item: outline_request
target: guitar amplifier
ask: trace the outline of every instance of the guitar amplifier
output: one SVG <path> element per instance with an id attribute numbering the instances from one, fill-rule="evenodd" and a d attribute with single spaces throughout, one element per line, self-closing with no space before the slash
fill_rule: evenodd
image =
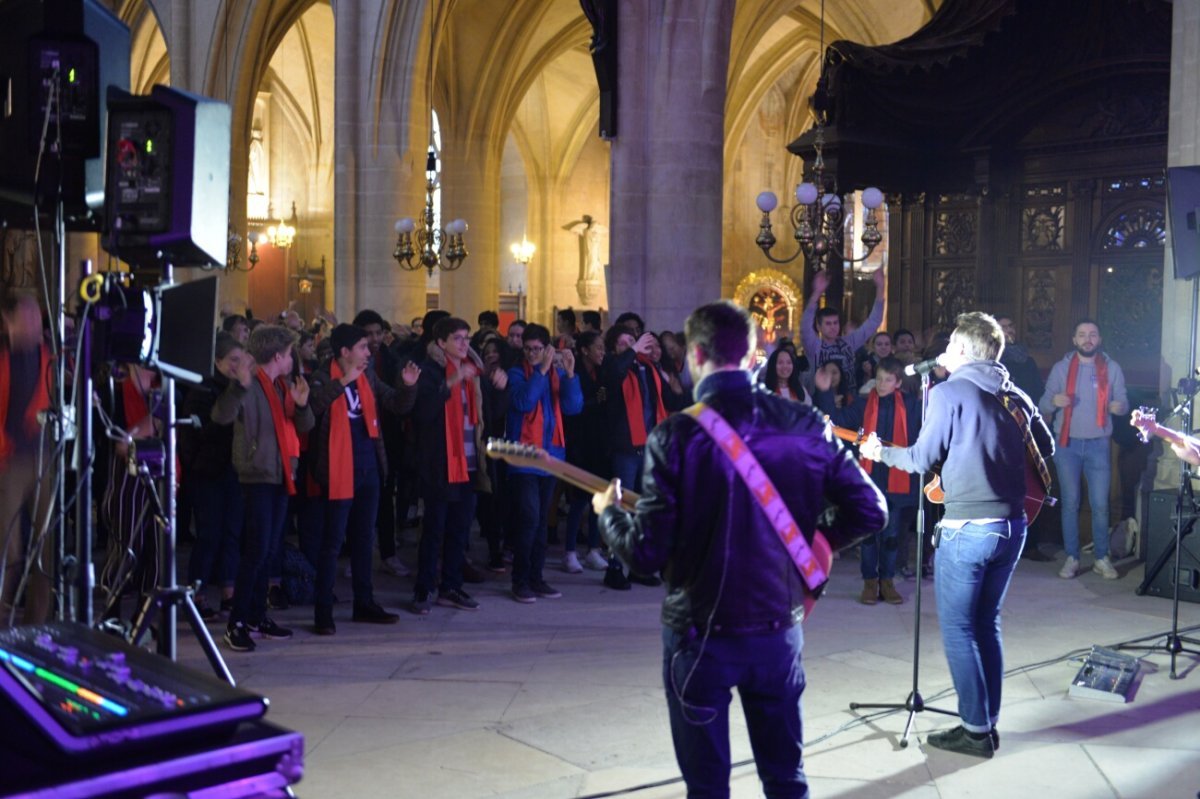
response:
<path id="1" fill-rule="evenodd" d="M 1147 587 L 1146 594 L 1168 598 L 1173 598 L 1175 577 L 1179 579 L 1179 594 L 1181 601 L 1200 603 L 1200 521 L 1197 521 L 1191 532 L 1181 540 L 1179 564 L 1175 563 L 1174 553 L 1175 541 L 1175 516 L 1177 492 L 1162 490 L 1150 492 L 1148 506 L 1145 545 L 1145 566 L 1149 570 L 1165 550 L 1170 550 L 1171 554 L 1163 567 Z M 1184 526 L 1195 516 L 1185 507 Z"/>
<path id="2" fill-rule="evenodd" d="M 167 659 L 85 626 L 58 622 L 0 631 L 0 741 L 5 749 L 20 751 L 39 762 L 60 762 L 65 753 L 84 760 L 129 751 L 163 748 L 179 741 L 219 741 L 229 736 L 242 722 L 260 719 L 267 709 L 267 699 L 180 666 Z"/>

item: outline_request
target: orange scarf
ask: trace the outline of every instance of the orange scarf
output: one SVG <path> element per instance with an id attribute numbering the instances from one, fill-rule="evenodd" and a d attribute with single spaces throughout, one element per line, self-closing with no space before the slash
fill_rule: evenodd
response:
<path id="1" fill-rule="evenodd" d="M 519 442 L 544 447 L 544 417 L 542 401 L 540 396 L 533 410 L 524 415 Z M 552 401 L 555 418 L 555 425 L 551 445 L 557 447 L 565 447 L 565 440 L 560 402 L 560 381 L 556 369 L 551 367 L 549 374 Z M 523 365 L 524 372 L 527 382 L 532 374 L 532 366 L 526 361 Z"/>
<path id="2" fill-rule="evenodd" d="M 445 407 L 445 428 L 448 481 L 452 484 L 469 482 L 470 475 L 466 459 L 464 437 L 464 412 L 462 394 L 465 388 L 468 403 L 466 411 L 472 424 L 477 426 L 479 422 L 479 410 L 476 403 L 475 390 L 475 378 L 470 378 L 451 388 Z M 459 372 L 457 367 L 448 356 L 446 362 L 446 379 L 448 383 Z"/>
<path id="3" fill-rule="evenodd" d="M 24 423 L 27 431 L 31 436 L 36 432 L 38 425 L 37 414 L 50 407 L 49 389 L 50 385 L 50 359 L 47 347 L 41 345 L 40 350 L 41 359 L 34 393 L 24 413 Z M 9 350 L 3 347 L 0 351 L 0 462 L 9 456 L 14 445 L 7 437 L 7 415 L 10 398 L 11 375 Z"/>
<path id="4" fill-rule="evenodd" d="M 890 443 L 900 447 L 908 447 L 907 412 L 902 393 L 898 390 L 892 393 L 894 404 L 894 415 L 892 437 Z M 872 468 L 889 468 L 887 487 L 887 494 L 907 494 L 911 489 L 910 475 L 903 470 L 874 463 L 864 458 L 859 460 L 864 470 L 871 474 Z M 877 431 L 879 404 L 880 398 L 878 393 L 872 389 L 869 393 L 864 414 L 863 433 L 867 435 Z"/>
<path id="5" fill-rule="evenodd" d="M 256 370 L 256 376 L 269 404 L 273 424 L 280 453 L 285 486 L 290 497 L 296 494 L 296 488 L 293 470 L 300 453 L 298 436 L 290 417 L 294 414 L 294 402 L 280 379 L 277 383 L 284 389 L 283 396 L 287 399 L 281 399 L 280 394 L 263 369 L 259 366 Z"/>
<path id="6" fill-rule="evenodd" d="M 137 387 L 134 376 L 130 374 L 122 383 L 122 402 L 126 429 L 130 429 L 150 415 L 146 400 Z"/>
<path id="7" fill-rule="evenodd" d="M 622 384 L 622 390 L 630 432 L 631 446 L 640 447 L 646 443 L 648 432 L 645 428 L 643 412 L 643 399 L 635 365 L 627 371 Z M 668 417 L 662 400 L 662 389 L 661 380 L 652 361 L 639 353 L 635 360 L 645 365 L 647 374 L 652 377 L 656 390 L 655 423 L 660 423 Z"/>
<path id="8" fill-rule="evenodd" d="M 1103 429 L 1107 420 L 1107 414 L 1109 390 L 1107 360 L 1105 354 L 1097 352 L 1094 362 L 1096 381 L 1098 385 L 1097 392 L 1096 426 Z M 1076 394 L 1076 387 L 1080 358 L 1076 352 L 1072 357 L 1069 365 L 1065 393 L 1073 400 Z M 1068 445 L 1070 426 L 1073 409 L 1073 403 L 1064 408 L 1062 424 L 1059 437 L 1059 444 L 1064 447 Z"/>
<path id="9" fill-rule="evenodd" d="M 352 499 L 354 495 L 354 458 L 347 397 L 344 389 L 329 409 L 328 500 Z M 370 439 L 379 438 L 379 424 L 374 396 L 365 373 L 359 375 L 355 382 L 361 403 L 362 413 Z M 330 363 L 331 378 L 340 381 L 344 374 L 336 359 Z"/>

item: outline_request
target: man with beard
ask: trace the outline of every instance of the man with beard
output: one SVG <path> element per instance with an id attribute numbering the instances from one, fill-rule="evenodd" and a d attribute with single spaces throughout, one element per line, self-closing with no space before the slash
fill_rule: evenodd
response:
<path id="1" fill-rule="evenodd" d="M 1113 430 L 1111 416 L 1127 413 L 1128 405 L 1124 376 L 1120 366 L 1101 351 L 1102 338 L 1097 324 L 1092 319 L 1083 319 L 1075 325 L 1073 339 L 1074 350 L 1053 366 L 1039 404 L 1042 414 L 1056 414 L 1054 425 L 1058 445 L 1054 457 L 1061 494 L 1063 539 L 1067 558 L 1058 576 L 1073 579 L 1080 571 L 1079 511 L 1081 478 L 1086 475 L 1091 513 L 1095 562 L 1092 569 L 1106 579 L 1117 579 L 1119 575 L 1109 559 L 1109 527 L 1110 447 Z"/>

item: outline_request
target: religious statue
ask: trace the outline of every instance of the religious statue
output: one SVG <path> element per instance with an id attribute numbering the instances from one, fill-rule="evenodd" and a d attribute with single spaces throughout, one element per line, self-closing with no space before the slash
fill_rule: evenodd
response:
<path id="1" fill-rule="evenodd" d="M 581 219 L 573 221 L 562 227 L 579 237 L 580 249 L 580 268 L 576 285 L 580 302 L 586 306 L 591 305 L 598 296 L 602 284 L 604 263 L 608 253 L 607 228 L 595 221 L 591 215 L 584 214 Z"/>

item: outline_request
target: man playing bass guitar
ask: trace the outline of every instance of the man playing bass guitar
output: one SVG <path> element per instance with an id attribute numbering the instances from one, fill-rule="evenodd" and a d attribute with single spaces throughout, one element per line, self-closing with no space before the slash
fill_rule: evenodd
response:
<path id="1" fill-rule="evenodd" d="M 941 462 L 946 511 L 936 531 L 935 589 L 944 647 L 958 698 L 959 727 L 927 736 L 932 747 L 990 759 L 999 741 L 994 729 L 999 715 L 1004 663 L 999 617 L 1001 605 L 1025 541 L 1026 455 L 1030 443 L 1044 459 L 1053 455 L 1054 441 L 1034 402 L 1012 383 L 1000 362 L 1005 336 L 994 318 L 978 311 L 960 315 L 948 346 L 938 362 L 952 374 L 948 380 L 931 391 L 925 422 L 915 443 L 907 448 L 883 448 L 877 436 L 871 435 L 860 447 L 861 456 L 910 472 L 922 473 Z M 1010 407 L 1029 422 L 1019 425 Z"/>
<path id="2" fill-rule="evenodd" d="M 739 688 L 758 772 L 767 796 L 797 798 L 809 796 L 802 761 L 800 698 L 805 682 L 801 659 L 803 607 L 812 597 L 811 576 L 829 568 L 829 551 L 816 531 L 818 517 L 829 501 L 834 511 L 822 527 L 831 547 L 838 549 L 879 530 L 887 522 L 884 498 L 850 453 L 835 440 L 820 414 L 754 386 L 747 368 L 754 334 L 748 312 L 727 301 L 697 308 L 686 322 L 687 358 L 699 404 L 658 424 L 646 443 L 642 494 L 633 513 L 620 509 L 616 481 L 593 500 L 607 544 L 637 573 L 662 572 L 668 592 L 663 604 L 663 674 L 676 757 L 690 795 L 728 795 L 730 771 L 728 716 L 732 686 Z"/>

